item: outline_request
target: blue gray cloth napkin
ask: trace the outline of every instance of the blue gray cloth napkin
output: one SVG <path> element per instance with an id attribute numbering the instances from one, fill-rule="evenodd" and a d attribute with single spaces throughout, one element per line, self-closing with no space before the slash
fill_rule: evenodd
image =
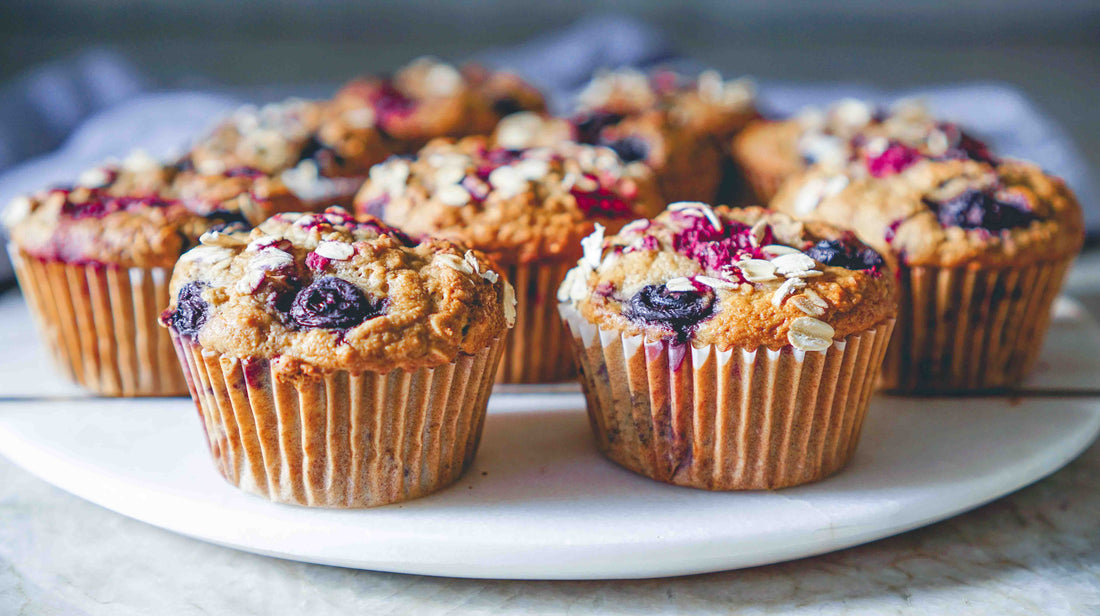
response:
<path id="1" fill-rule="evenodd" d="M 262 102 L 290 96 L 323 96 L 336 86 L 291 87 L 278 85 L 259 89 L 156 90 L 135 65 L 116 53 L 93 49 L 61 62 L 39 67 L 0 88 L 0 204 L 7 204 L 13 197 L 49 185 L 70 181 L 83 169 L 140 147 L 158 158 L 180 154 L 194 138 L 243 102 Z M 891 92 L 862 84 L 793 84 L 766 82 L 759 83 L 760 107 L 780 116 L 810 104 L 822 105 L 850 95 L 885 104 L 900 98 L 923 98 L 938 116 L 961 123 L 1004 155 L 1033 160 L 1051 172 L 1064 177 L 1086 206 L 1086 223 L 1092 235 L 1100 234 L 1100 210 L 1095 207 L 1097 193 L 1089 170 L 1071 138 L 1016 89 L 999 83 L 980 83 Z M 474 58 L 490 65 L 514 69 L 547 92 L 552 109 L 561 110 L 599 67 L 669 65 L 688 71 L 699 67 L 688 60 L 676 57 L 670 44 L 658 31 L 628 18 L 606 16 L 586 19 L 565 30 L 540 37 L 516 47 L 487 50 Z M 10 265 L 4 256 L 0 258 L 0 281 L 11 277 Z"/>

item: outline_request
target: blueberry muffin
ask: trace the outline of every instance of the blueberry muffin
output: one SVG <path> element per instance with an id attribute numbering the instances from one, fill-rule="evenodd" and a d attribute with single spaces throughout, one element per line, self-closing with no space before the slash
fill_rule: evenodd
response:
<path id="1" fill-rule="evenodd" d="M 278 502 L 321 507 L 368 507 L 403 501 L 425 495 L 454 482 L 474 458 L 504 337 L 515 320 L 514 293 L 499 269 L 482 253 L 442 239 L 415 240 L 369 216 L 357 221 L 339 207 L 320 214 L 278 214 L 252 231 L 212 231 L 180 259 L 172 279 L 172 305 L 161 315 L 177 349 L 218 470 L 232 485 Z"/>
<path id="2" fill-rule="evenodd" d="M 905 392 L 939 392 L 996 389 L 1018 385 L 1036 361 L 1049 322 L 1052 303 L 1073 259 L 1083 244 L 1084 232 L 1080 206 L 1065 184 L 1032 164 L 1019 161 L 990 162 L 960 157 L 932 157 L 899 142 L 878 138 L 855 147 L 852 162 L 840 171 L 820 164 L 789 180 L 772 202 L 774 208 L 799 217 L 848 225 L 866 242 L 897 263 L 900 304 L 899 326 L 887 356 L 882 382 L 887 388 Z"/>
<path id="3" fill-rule="evenodd" d="M 689 80 L 670 71 L 659 71 L 650 76 L 633 69 L 621 69 L 599 73 L 579 95 L 576 108 L 567 120 L 527 113 L 504 119 L 494 135 L 501 147 L 530 147 L 551 145 L 565 139 L 613 148 L 625 162 L 642 161 L 655 170 L 662 195 L 667 200 L 712 200 L 722 180 L 724 153 L 722 147 L 756 115 L 752 83 L 745 80 L 725 81 L 714 71 L 705 71 L 695 80 Z"/>
<path id="4" fill-rule="evenodd" d="M 293 99 L 261 107 L 243 106 L 196 143 L 178 165 L 182 172 L 177 190 L 190 194 L 203 190 L 203 183 L 193 177 L 233 176 L 240 182 L 251 180 L 264 184 L 275 181 L 292 192 L 299 202 L 296 210 L 322 208 L 334 204 L 349 205 L 351 197 L 361 184 L 370 166 L 384 159 L 396 150 L 396 146 L 375 132 L 373 116 L 369 109 L 344 108 L 332 101 L 305 101 Z M 260 185 L 257 190 L 264 193 L 268 188 Z"/>
<path id="5" fill-rule="evenodd" d="M 610 149 L 567 143 L 551 148 L 518 149 L 489 148 L 485 138 L 471 137 L 458 142 L 435 140 L 410 160 L 395 157 L 371 170 L 369 179 L 355 199 L 358 213 L 376 216 L 416 237 L 437 236 L 466 244 L 484 252 L 500 263 L 518 291 L 518 325 L 506 348 L 500 380 L 508 383 L 557 381 L 569 378 L 573 373 L 553 296 L 566 271 L 581 254 L 580 239 L 592 232 L 598 222 L 613 229 L 636 217 L 656 214 L 662 208 L 650 169 L 638 163 L 625 164 Z"/>
<path id="6" fill-rule="evenodd" d="M 76 184 L 17 199 L 5 211 L 5 224 L 10 236 L 9 249 L 23 293 L 61 371 L 100 395 L 121 396 L 185 395 L 187 390 L 167 337 L 157 326 L 157 315 L 168 303 L 168 280 L 178 255 L 197 243 L 199 236 L 210 228 L 243 219 L 242 211 L 262 211 L 264 202 L 232 199 L 220 204 L 207 201 L 197 208 L 173 196 L 170 185 L 178 170 L 136 154 L 119 165 L 96 168 L 82 174 Z"/>
<path id="7" fill-rule="evenodd" d="M 894 277 L 883 257 L 848 233 L 823 223 L 802 223 L 762 208 L 712 208 L 702 203 L 676 203 L 655 219 L 634 221 L 609 238 L 601 228 L 583 241 L 585 254 L 560 287 L 558 298 L 578 356 L 591 424 L 600 450 L 615 463 L 657 480 L 709 490 L 775 489 L 819 480 L 840 469 L 851 458 L 894 321 L 896 307 Z"/>
<path id="8" fill-rule="evenodd" d="M 514 74 L 503 71 L 491 71 L 476 65 L 468 65 L 460 69 L 426 56 L 412 62 L 390 77 L 365 77 L 348 82 L 335 96 L 332 104 L 347 113 L 349 109 L 365 118 L 370 117 L 369 127 L 391 143 L 394 153 L 412 153 L 436 137 L 459 137 L 490 133 L 501 118 L 512 113 L 544 110 L 545 104 L 541 93 Z"/>
<path id="9" fill-rule="evenodd" d="M 957 158 L 990 161 L 992 157 L 984 144 L 962 131 L 957 125 L 935 119 L 923 104 L 912 100 L 901 100 L 889 110 L 881 110 L 856 99 L 843 99 L 824 111 L 813 107 L 805 109 L 793 118 L 779 121 L 760 120 L 752 123 L 734 139 L 732 147 L 733 158 L 751 185 L 758 200 L 766 202 L 772 198 L 786 179 L 816 164 L 836 169 L 846 166 L 856 154 L 856 150 L 865 142 L 884 139 L 931 157 L 950 159 Z M 881 162 L 888 163 L 892 160 L 886 156 Z"/>

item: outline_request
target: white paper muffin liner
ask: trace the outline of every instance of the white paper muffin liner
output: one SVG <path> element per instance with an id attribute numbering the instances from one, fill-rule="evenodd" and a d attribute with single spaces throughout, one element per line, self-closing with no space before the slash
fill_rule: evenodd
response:
<path id="1" fill-rule="evenodd" d="M 515 288 L 517 302 L 515 325 L 506 339 L 501 368 L 496 381 L 503 384 L 548 383 L 570 380 L 576 376 L 576 369 L 569 346 L 568 337 L 557 311 L 556 291 L 575 262 L 536 262 L 526 265 L 512 265 L 506 268 L 505 275 Z"/>
<path id="2" fill-rule="evenodd" d="M 315 375 L 278 373 L 267 359 L 241 359 L 214 352 L 172 332 L 172 336 L 202 422 L 215 467 L 230 484 L 273 501 L 314 507 L 349 508 L 373 507 L 421 497 L 455 482 L 475 457 L 484 422 L 488 400 L 503 344 L 497 339 L 475 355 L 461 354 L 454 362 L 431 369 L 425 368 L 410 372 L 398 368 L 385 374 L 330 371 Z"/>
<path id="3" fill-rule="evenodd" d="M 882 387 L 902 393 L 925 393 L 974 391 L 1009 388 L 1019 384 L 1036 363 L 1050 322 L 1052 306 L 1072 262 L 1071 258 L 1062 261 L 1039 264 L 1030 267 L 992 270 L 978 269 L 926 267 L 902 267 L 899 276 L 899 325 L 890 344 L 882 374 Z"/>
<path id="4" fill-rule="evenodd" d="M 776 489 L 817 481 L 839 470 L 853 457 L 863 421 L 894 322 L 890 320 L 873 329 L 849 336 L 823 352 L 804 352 L 788 346 L 776 352 L 766 348 L 720 351 L 712 345 L 698 349 L 668 341 L 646 342 L 643 337 L 597 328 L 569 305 L 561 305 L 561 313 L 568 326 L 579 363 L 590 421 L 599 450 L 614 462 L 650 478 L 679 485 L 712 490 Z"/>
<path id="5" fill-rule="evenodd" d="M 98 264 L 72 264 L 37 258 L 9 244 L 8 249 L 19 283 L 39 331 L 60 371 L 86 388 L 104 396 L 186 396 L 187 388 L 167 333 L 158 323 L 159 313 L 169 305 L 170 268 L 121 268 Z"/>

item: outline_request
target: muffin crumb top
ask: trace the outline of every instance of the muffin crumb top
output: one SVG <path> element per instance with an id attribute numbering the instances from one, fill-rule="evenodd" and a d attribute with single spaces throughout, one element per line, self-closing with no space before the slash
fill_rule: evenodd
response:
<path id="1" fill-rule="evenodd" d="M 601 327 L 644 337 L 648 340 L 669 339 L 699 347 L 714 344 L 721 350 L 794 347 L 807 352 L 825 350 L 836 340 L 877 326 L 896 314 L 893 275 L 880 255 L 848 233 L 823 223 L 801 223 L 786 215 L 755 207 L 736 209 L 685 202 L 673 204 L 653 220 L 639 220 L 624 226 L 617 235 L 605 238 L 601 227 L 584 241 L 584 255 L 559 289 L 558 299 Z"/>
<path id="2" fill-rule="evenodd" d="M 487 139 L 475 136 L 456 142 L 436 139 L 411 159 L 395 157 L 371 169 L 370 178 L 355 198 L 357 211 L 384 219 L 415 236 L 437 235 L 479 247 L 505 263 L 522 263 L 537 259 L 576 258 L 579 239 L 592 231 L 595 221 L 616 227 L 630 219 L 655 213 L 661 206 L 651 171 L 641 164 L 626 164 L 610 149 L 571 143 L 515 150 L 489 146 Z"/>
<path id="3" fill-rule="evenodd" d="M 204 233 L 200 245 L 181 256 L 171 282 L 172 303 L 161 319 L 179 335 L 195 338 L 203 347 L 238 358 L 255 357 L 270 359 L 289 372 L 305 369 L 387 372 L 395 368 L 435 367 L 453 361 L 459 353 L 475 354 L 504 333 L 515 321 L 515 293 L 493 263 L 484 254 L 441 239 L 415 242 L 399 231 L 374 218 L 355 219 L 339 207 L 315 214 L 279 213 L 250 232 L 232 228 Z"/>

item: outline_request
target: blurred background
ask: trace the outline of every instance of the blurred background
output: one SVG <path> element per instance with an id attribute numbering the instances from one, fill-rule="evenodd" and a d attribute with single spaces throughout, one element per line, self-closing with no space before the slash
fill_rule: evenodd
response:
<path id="1" fill-rule="evenodd" d="M 608 0 L 560 0 L 548 3 L 477 0 L 451 4 L 427 0 L 360 2 L 345 0 L 94 0 L 3 0 L 0 15 L 0 80 L 8 84 L 0 96 L 15 97 L 11 83 L 37 66 L 71 57 L 91 48 L 112 49 L 133 64 L 143 90 L 296 84 L 323 90 L 359 72 L 391 69 L 422 53 L 460 61 L 489 49 L 516 46 L 591 16 L 625 17 L 652 28 L 660 43 L 644 43 L 654 56 L 678 54 L 718 68 L 728 75 L 751 74 L 763 80 L 867 83 L 890 88 L 974 81 L 997 81 L 1015 85 L 1073 135 L 1092 169 L 1100 169 L 1100 34 L 1100 3 L 1096 0 L 907 0 L 742 0 L 699 0 L 616 2 Z"/>

